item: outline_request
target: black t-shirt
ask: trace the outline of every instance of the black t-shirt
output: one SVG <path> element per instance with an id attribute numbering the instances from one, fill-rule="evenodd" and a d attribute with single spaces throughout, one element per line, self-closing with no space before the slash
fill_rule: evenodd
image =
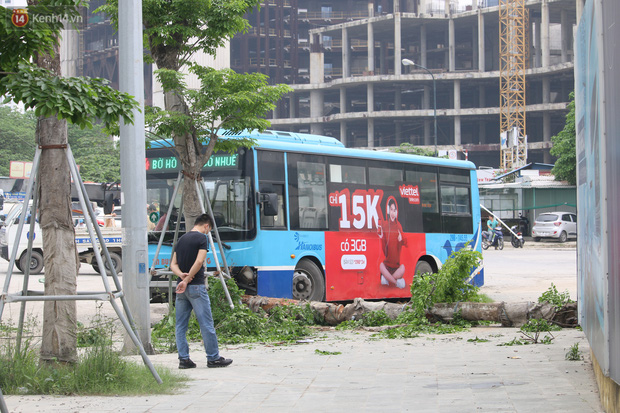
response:
<path id="1" fill-rule="evenodd" d="M 185 273 L 189 272 L 195 262 L 199 250 L 203 249 L 208 251 L 208 245 L 207 236 L 197 231 L 190 231 L 179 238 L 175 251 L 177 263 L 181 271 Z M 202 266 L 193 279 L 189 284 L 192 285 L 205 284 L 204 268 Z M 180 283 L 181 279 L 179 278 L 176 283 Z"/>

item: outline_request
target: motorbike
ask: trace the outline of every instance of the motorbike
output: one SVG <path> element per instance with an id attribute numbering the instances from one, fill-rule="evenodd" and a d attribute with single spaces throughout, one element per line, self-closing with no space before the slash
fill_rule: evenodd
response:
<path id="1" fill-rule="evenodd" d="M 525 241 L 519 226 L 516 225 L 511 227 L 512 234 L 511 235 L 511 243 L 514 248 L 523 248 L 524 243 Z M 516 232 L 517 236 L 514 236 Z"/>
<path id="2" fill-rule="evenodd" d="M 487 250 L 490 246 L 494 246 L 497 249 L 503 250 L 504 246 L 503 234 L 500 228 L 495 228 L 494 232 L 494 236 L 489 240 L 489 231 L 482 232 L 482 249 Z"/>

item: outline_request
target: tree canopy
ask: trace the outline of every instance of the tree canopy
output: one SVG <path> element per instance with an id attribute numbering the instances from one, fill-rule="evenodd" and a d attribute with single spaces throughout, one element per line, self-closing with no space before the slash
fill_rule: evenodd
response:
<path id="1" fill-rule="evenodd" d="M 239 32 L 245 32 L 250 27 L 243 15 L 259 6 L 260 0 L 142 0 L 145 44 L 158 68 L 156 74 L 164 92 L 164 110 L 153 108 L 146 120 L 158 136 L 174 139 L 176 151 L 187 177 L 198 177 L 203 167 L 214 151 L 219 150 L 231 151 L 238 147 L 247 147 L 254 144 L 251 139 L 219 139 L 220 129 L 226 129 L 233 133 L 256 129 L 262 131 L 271 124 L 263 117 L 275 107 L 275 102 L 291 89 L 285 85 L 269 86 L 263 74 L 238 74 L 229 69 L 218 70 L 202 67 L 192 62 L 192 58 L 199 52 L 214 56 L 218 47 L 224 46 L 231 37 Z M 186 178 L 183 189 L 184 211 L 187 221 L 193 221 L 201 212 L 200 203 L 195 184 Z M 118 0 L 111 0 L 97 10 L 107 12 L 113 22 L 118 23 Z M 193 73 L 199 78 L 201 86 L 198 91 L 189 90 L 185 84 L 183 71 Z"/>
<path id="2" fill-rule="evenodd" d="M 120 153 L 118 147 L 105 132 L 101 124 L 94 124 L 92 129 L 82 129 L 76 125 L 68 125 L 68 141 L 71 146 L 74 157 L 79 167 L 82 178 L 87 181 L 102 182 L 113 182 L 120 181 Z M 35 131 L 37 119 L 33 111 L 23 112 L 9 106 L 0 106 L 0 176 L 9 176 L 10 161 L 32 161 L 36 147 L 35 140 Z"/>
<path id="3" fill-rule="evenodd" d="M 567 115 L 564 129 L 551 138 L 553 145 L 550 151 L 551 155 L 558 157 L 552 170 L 552 172 L 557 180 L 563 180 L 568 181 L 571 185 L 576 185 L 576 140 L 575 117 L 575 107 L 574 92 L 571 92 L 570 97 L 571 101 L 568 106 L 569 111 Z"/>
<path id="4" fill-rule="evenodd" d="M 122 116 L 126 123 L 132 122 L 131 110 L 135 107 L 136 103 L 132 97 L 110 87 L 106 79 L 79 77 L 61 78 L 48 70 L 40 67 L 33 63 L 33 57 L 53 52 L 53 48 L 58 42 L 58 36 L 64 24 L 59 18 L 42 19 L 31 19 L 24 28 L 15 28 L 11 22 L 11 10 L 0 7 L 0 96 L 5 97 L 5 103 L 12 101 L 23 104 L 26 109 L 33 109 L 36 116 L 48 117 L 53 116 L 64 119 L 83 128 L 90 127 L 95 119 L 101 119 L 106 126 L 114 126 Z M 79 0 L 41 0 L 36 4 L 28 6 L 28 15 L 71 17 L 79 16 L 79 6 L 84 4 Z"/>

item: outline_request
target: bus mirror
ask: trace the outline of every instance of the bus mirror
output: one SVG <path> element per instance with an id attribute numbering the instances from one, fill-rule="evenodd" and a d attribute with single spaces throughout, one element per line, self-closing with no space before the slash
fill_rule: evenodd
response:
<path id="1" fill-rule="evenodd" d="M 260 201 L 263 206 L 263 214 L 266 216 L 277 216 L 278 214 L 277 206 L 278 202 L 278 195 L 275 193 L 260 193 Z"/>

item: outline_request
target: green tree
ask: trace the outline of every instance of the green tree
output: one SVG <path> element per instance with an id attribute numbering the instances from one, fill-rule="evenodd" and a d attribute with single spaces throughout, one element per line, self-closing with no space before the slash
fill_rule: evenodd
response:
<path id="1" fill-rule="evenodd" d="M 262 117 L 275 107 L 274 102 L 291 89 L 285 85 L 268 86 L 265 75 L 257 74 L 238 74 L 228 69 L 220 71 L 190 63 L 190 58 L 200 51 L 214 56 L 218 47 L 223 46 L 235 33 L 247 31 L 249 24 L 242 16 L 259 5 L 259 0 L 143 0 L 143 20 L 146 45 L 151 57 L 158 67 L 157 76 L 164 90 L 165 111 L 154 109 L 147 121 L 159 136 L 172 137 L 177 154 L 188 176 L 198 177 L 202 168 L 215 150 L 232 150 L 240 146 L 248 147 L 254 144 L 250 139 L 220 139 L 217 133 L 220 128 L 236 133 L 246 130 L 264 130 L 271 124 Z M 183 199 L 186 222 L 192 222 L 201 212 L 195 181 L 185 178 L 183 189 Z M 189 91 L 180 72 L 185 69 L 198 76 L 201 86 L 199 91 Z M 118 0 L 109 0 L 108 4 L 98 10 L 106 12 L 112 20 L 117 21 L 118 11 Z"/>
<path id="2" fill-rule="evenodd" d="M 394 149 L 394 152 L 401 153 L 417 155 L 426 156 L 435 156 L 434 150 L 429 150 L 424 148 L 415 146 L 409 143 L 404 142 L 400 144 L 400 146 Z"/>
<path id="3" fill-rule="evenodd" d="M 568 181 L 571 185 L 576 185 L 576 139 L 575 116 L 575 109 L 574 92 L 570 92 L 570 97 L 571 101 L 568 106 L 569 111 L 566 117 L 564 129 L 551 138 L 553 145 L 550 151 L 551 155 L 558 157 L 555 163 L 552 172 L 557 180 L 563 180 Z"/>
<path id="4" fill-rule="evenodd" d="M 68 125 L 68 140 L 77 163 L 80 168 L 80 174 L 84 180 L 96 182 L 120 182 L 120 152 L 119 148 L 105 132 L 103 126 L 99 124 L 95 124 L 92 129 L 82 129 L 75 125 Z"/>
<path id="5" fill-rule="evenodd" d="M 117 91 L 108 86 L 105 80 L 80 77 L 61 78 L 58 38 L 64 22 L 79 16 L 80 0 L 32 0 L 28 7 L 28 15 L 37 15 L 42 18 L 32 19 L 25 28 L 16 29 L 11 22 L 11 10 L 0 7 L 0 96 L 5 96 L 5 102 L 12 101 L 23 104 L 26 109 L 33 109 L 37 120 L 35 141 L 42 148 L 39 169 L 38 180 L 40 189 L 39 220 L 42 232 L 45 272 L 45 285 L 44 290 L 46 295 L 75 295 L 77 274 L 79 264 L 76 252 L 74 226 L 71 218 L 70 177 L 68 163 L 62 148 L 67 144 L 67 121 L 82 127 L 92 127 L 92 122 L 97 118 L 102 120 L 106 126 L 113 127 L 122 116 L 125 122 L 132 122 L 131 111 L 137 105 L 131 96 Z M 43 328 L 40 358 L 42 362 L 67 362 L 72 363 L 76 361 L 76 301 L 46 301 L 44 305 Z"/>
<path id="6" fill-rule="evenodd" d="M 76 162 L 80 167 L 80 174 L 84 180 L 98 182 L 114 182 L 120 180 L 120 152 L 112 140 L 104 131 L 101 125 L 95 124 L 92 129 L 82 129 L 76 125 L 70 124 L 68 128 L 68 141 L 71 146 Z M 22 112 L 10 106 L 0 106 L 0 176 L 9 176 L 10 161 L 32 161 L 34 156 L 36 146 L 35 141 L 35 133 L 37 120 L 33 111 Z"/>
<path id="7" fill-rule="evenodd" d="M 36 144 L 34 140 L 36 124 L 36 118 L 32 111 L 24 113 L 9 106 L 0 106 L 0 176 L 9 176 L 10 161 L 32 161 L 35 151 Z"/>

